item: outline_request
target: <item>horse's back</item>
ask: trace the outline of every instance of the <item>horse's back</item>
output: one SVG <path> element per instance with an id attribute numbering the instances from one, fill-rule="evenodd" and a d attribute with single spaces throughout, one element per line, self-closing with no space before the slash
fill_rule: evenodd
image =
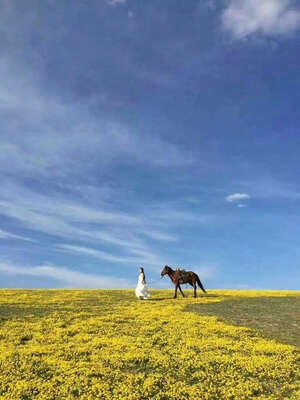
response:
<path id="1" fill-rule="evenodd" d="M 199 276 L 193 271 L 185 271 L 185 273 L 191 276 Z"/>

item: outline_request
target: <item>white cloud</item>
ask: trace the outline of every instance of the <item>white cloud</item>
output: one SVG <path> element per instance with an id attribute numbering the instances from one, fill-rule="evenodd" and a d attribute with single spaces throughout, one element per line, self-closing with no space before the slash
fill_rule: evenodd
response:
<path id="1" fill-rule="evenodd" d="M 143 248 L 131 248 L 129 253 L 135 254 L 139 260 L 139 264 L 145 265 L 146 264 L 151 267 L 155 270 L 159 267 L 163 265 L 165 265 L 165 260 L 163 257 L 156 253 L 146 248 L 142 249 Z"/>
<path id="2" fill-rule="evenodd" d="M 300 9 L 295 7 L 293 1 L 287 0 L 230 0 L 222 15 L 222 25 L 224 30 L 232 34 L 235 38 L 240 39 L 255 33 L 259 33 L 270 36 L 290 34 L 300 27 Z"/>
<path id="3" fill-rule="evenodd" d="M 127 0 L 108 0 L 107 3 L 111 6 L 116 6 L 120 5 L 125 4 Z"/>
<path id="4" fill-rule="evenodd" d="M 220 219 L 212 215 L 202 215 L 181 209 L 176 204 L 166 203 L 149 206 L 145 205 L 139 205 L 133 208 L 131 203 L 131 212 L 121 211 L 116 200 L 102 198 L 96 187 L 96 199 L 90 186 L 89 191 L 89 198 L 82 197 L 82 191 L 85 192 L 85 188 L 80 189 L 70 195 L 69 191 L 63 194 L 42 194 L 35 190 L 30 189 L 20 184 L 15 184 L 5 179 L 2 183 L 0 203 L 0 215 L 19 221 L 19 227 L 62 238 L 93 243 L 104 243 L 119 247 L 129 253 L 131 249 L 150 251 L 149 239 L 161 242 L 172 242 L 181 240 L 176 227 L 180 226 L 205 225 L 214 225 L 220 223 Z M 122 202 L 122 208 L 127 207 L 120 193 L 118 194 Z"/>
<path id="5" fill-rule="evenodd" d="M 179 226 L 199 222 L 197 218 L 193 221 L 192 215 L 178 212 L 173 208 L 174 214 L 168 216 L 165 209 L 153 210 L 149 213 L 149 208 L 140 207 L 132 213 L 124 212 L 115 210 L 111 203 L 97 197 L 97 203 L 91 204 L 77 192 L 76 197 L 72 196 L 72 200 L 65 195 L 61 196 L 46 195 L 29 189 L 22 185 L 15 185 L 10 182 L 3 181 L 0 203 L 0 214 L 17 222 L 19 231 L 23 229 L 35 231 L 40 234 L 39 240 L 42 244 L 46 239 L 43 234 L 66 240 L 72 240 L 73 243 L 54 246 L 51 250 L 82 254 L 110 262 L 135 265 L 140 264 L 152 268 L 162 265 L 166 262 L 154 248 L 153 241 L 173 242 L 180 239 L 174 231 L 174 223 Z M 172 207 L 168 206 L 167 210 L 171 213 Z"/>
<path id="6" fill-rule="evenodd" d="M 89 274 L 70 269 L 65 267 L 44 265 L 36 266 L 22 267 L 7 263 L 0 263 L 0 272 L 7 275 L 22 276 L 32 276 L 50 278 L 60 282 L 61 287 L 74 288 L 125 288 L 132 287 L 134 284 L 126 279 L 111 276 L 107 276 L 95 274 Z"/>
<path id="7" fill-rule="evenodd" d="M 236 193 L 229 195 L 224 199 L 229 202 L 234 202 L 242 200 L 246 200 L 250 198 L 250 196 L 246 193 Z"/>
<path id="8" fill-rule="evenodd" d="M 101 198 L 97 197 L 97 206 L 91 206 L 86 200 L 82 200 L 80 192 L 76 192 L 76 196 L 77 200 L 71 200 L 65 195 L 61 196 L 53 195 L 45 195 L 30 189 L 20 184 L 15 184 L 11 182 L 3 181 L 0 203 L 0 214 L 16 219 L 22 222 L 29 228 L 64 237 L 80 235 L 86 236 L 84 227 L 88 224 L 92 226 L 91 234 L 100 237 L 100 233 L 95 228 L 109 225 L 117 227 L 120 231 L 123 227 L 136 226 L 145 224 L 145 219 L 141 216 L 120 211 L 115 211 L 105 203 Z M 106 232 L 103 236 L 103 240 L 114 243 L 114 239 Z M 124 241 L 125 245 L 130 242 Z M 98 196 L 98 190 L 96 192 Z"/>
<path id="9" fill-rule="evenodd" d="M 215 0 L 208 0 L 204 2 L 203 5 L 205 7 L 209 9 L 210 10 L 215 10 L 216 8 L 216 4 Z M 202 2 L 201 3 L 202 5 Z"/>
<path id="10" fill-rule="evenodd" d="M 7 118 L 2 118 L 1 128 L 0 159 L 0 168 L 2 172 L 17 176 L 42 177 L 48 177 L 64 181 L 84 176 L 93 176 L 103 169 L 130 163 L 151 167 L 169 168 L 189 165 L 195 161 L 192 155 L 185 153 L 173 143 L 164 140 L 154 135 L 144 135 L 122 121 L 105 113 L 93 114 L 89 101 L 80 104 L 69 102 L 38 86 L 36 78 L 29 72 L 17 65 L 7 57 L 0 60 L 0 79 L 2 83 L 0 90 L 0 109 Z"/>
<path id="11" fill-rule="evenodd" d="M 59 250 L 66 252 L 86 255 L 94 257 L 100 259 L 116 263 L 130 263 L 137 264 L 140 260 L 137 258 L 125 256 L 118 256 L 99 250 L 87 247 L 74 245 L 65 244 L 61 244 L 57 246 Z"/>
<path id="12" fill-rule="evenodd" d="M 215 265 L 206 265 L 199 267 L 194 270 L 199 276 L 199 277 L 203 284 L 204 286 L 204 282 L 201 280 L 204 279 L 208 279 L 212 278 L 216 276 L 216 272 L 217 268 Z"/>
<path id="13" fill-rule="evenodd" d="M 236 207 L 240 208 L 244 208 L 247 206 L 244 204 L 240 203 L 236 205 L 238 206 Z"/>
<path id="14" fill-rule="evenodd" d="M 146 236 L 150 238 L 151 239 L 158 241 L 163 241 L 170 242 L 177 241 L 178 239 L 178 237 L 174 234 L 167 233 L 160 231 L 152 229 L 143 229 L 139 232 L 141 232 L 141 234 Z"/>
<path id="15" fill-rule="evenodd" d="M 103 251 L 88 249 L 87 247 L 73 246 L 72 250 L 86 254 L 109 261 L 114 262 L 143 263 L 146 265 L 157 265 L 159 259 L 143 240 L 137 237 L 142 224 L 129 223 L 124 225 L 117 226 L 117 220 L 105 224 L 93 223 L 89 220 L 80 219 L 80 224 L 76 223 L 76 218 L 68 214 L 63 214 L 61 209 L 57 206 L 57 202 L 53 201 L 53 208 L 49 207 L 48 212 L 45 208 L 52 200 L 45 198 L 45 202 L 36 202 L 33 196 L 31 205 L 24 203 L 17 204 L 7 201 L 0 201 L 0 214 L 13 218 L 20 222 L 24 227 L 38 232 L 59 237 L 88 242 L 107 244 L 114 246 L 113 254 L 109 254 Z M 116 253 L 116 248 L 120 249 L 128 256 L 120 258 Z M 129 254 L 137 254 L 135 258 Z M 54 211 L 57 207 L 57 213 Z M 35 210 L 30 209 L 31 207 Z"/>
<path id="16" fill-rule="evenodd" d="M 1 229 L 0 230 L 0 239 L 16 239 L 20 240 L 33 242 L 33 239 L 19 235 L 14 234 Z"/>

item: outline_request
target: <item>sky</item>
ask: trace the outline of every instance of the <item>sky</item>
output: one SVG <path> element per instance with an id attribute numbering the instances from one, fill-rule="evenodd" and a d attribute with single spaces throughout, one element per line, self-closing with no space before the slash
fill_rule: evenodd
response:
<path id="1" fill-rule="evenodd" d="M 160 272 L 165 264 L 197 272 L 206 288 L 259 289 L 300 289 L 300 189 L 299 185 L 300 167 L 300 2 L 289 0 L 149 0 L 29 1 L 1 0 L 0 8 L 0 287 L 13 288 L 135 288 L 139 267 L 143 265 L 150 288 L 172 288 L 167 277 L 160 279 Z"/>

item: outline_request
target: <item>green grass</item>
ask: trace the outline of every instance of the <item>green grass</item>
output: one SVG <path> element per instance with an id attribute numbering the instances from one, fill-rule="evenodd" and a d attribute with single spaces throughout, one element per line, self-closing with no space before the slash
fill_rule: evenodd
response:
<path id="1" fill-rule="evenodd" d="M 289 296 L 287 297 L 265 297 L 233 298 L 219 302 L 215 302 L 210 304 L 196 304 L 188 306 L 188 310 L 203 315 L 217 316 L 220 320 L 233 325 L 249 327 L 261 332 L 262 335 L 268 338 L 272 338 L 280 342 L 296 346 L 300 346 L 300 296 Z"/>

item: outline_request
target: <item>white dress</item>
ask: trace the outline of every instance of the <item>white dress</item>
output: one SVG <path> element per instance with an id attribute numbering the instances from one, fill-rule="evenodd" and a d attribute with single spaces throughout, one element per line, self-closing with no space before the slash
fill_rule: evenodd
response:
<path id="1" fill-rule="evenodd" d="M 136 287 L 135 292 L 136 296 L 141 299 L 149 299 L 150 297 L 147 286 L 143 281 L 144 278 L 143 273 L 140 273 L 138 279 L 138 283 Z"/>

